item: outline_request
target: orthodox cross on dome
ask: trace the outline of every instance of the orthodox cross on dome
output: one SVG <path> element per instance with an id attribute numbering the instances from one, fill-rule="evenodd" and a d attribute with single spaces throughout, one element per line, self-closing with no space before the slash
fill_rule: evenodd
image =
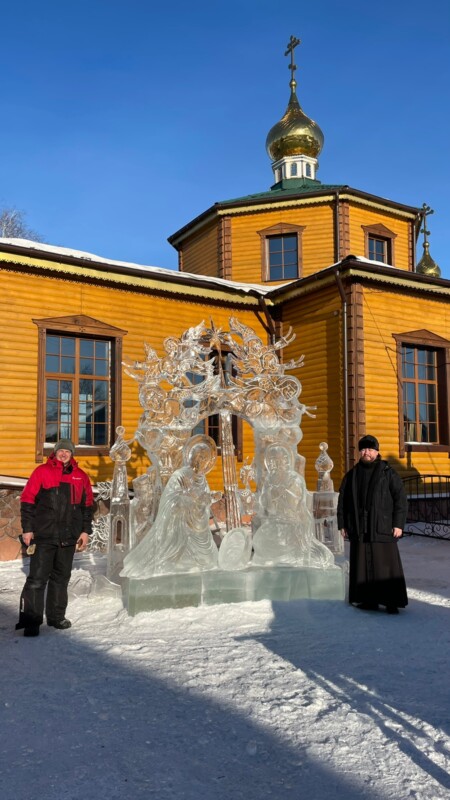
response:
<path id="1" fill-rule="evenodd" d="M 416 272 L 431 277 L 441 277 L 441 270 L 432 257 L 429 251 L 429 243 L 427 238 L 430 234 L 427 225 L 427 217 L 435 212 L 425 202 L 422 207 L 422 226 L 419 231 L 424 235 L 423 246 L 423 255 L 416 267 Z"/>
<path id="2" fill-rule="evenodd" d="M 434 213 L 430 206 L 424 203 L 422 207 L 422 211 L 423 227 L 419 230 L 424 236 L 424 243 L 427 243 L 427 238 L 430 234 L 430 232 L 427 228 L 426 220 L 427 216 L 428 216 Z"/>
<path id="3" fill-rule="evenodd" d="M 290 69 L 291 73 L 291 84 L 295 83 L 295 79 L 294 74 L 297 67 L 294 62 L 294 50 L 301 42 L 301 40 L 291 35 L 286 51 L 284 55 L 287 56 L 290 54 L 290 64 L 288 64 L 288 68 Z"/>

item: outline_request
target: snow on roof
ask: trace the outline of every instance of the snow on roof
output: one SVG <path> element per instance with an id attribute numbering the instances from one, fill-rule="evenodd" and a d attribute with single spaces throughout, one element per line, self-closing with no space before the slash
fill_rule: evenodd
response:
<path id="1" fill-rule="evenodd" d="M 19 238 L 6 238 L 0 237 L 0 244 L 6 244 L 36 251 L 42 253 L 47 253 L 61 256 L 62 260 L 66 257 L 75 258 L 89 262 L 104 264 L 108 266 L 115 266 L 124 269 L 137 270 L 147 274 L 156 276 L 175 275 L 182 281 L 209 283 L 213 285 L 236 289 L 246 292 L 256 292 L 262 295 L 269 293 L 274 287 L 257 284 L 242 283 L 204 275 L 200 275 L 164 268 L 103 258 L 91 253 Z"/>

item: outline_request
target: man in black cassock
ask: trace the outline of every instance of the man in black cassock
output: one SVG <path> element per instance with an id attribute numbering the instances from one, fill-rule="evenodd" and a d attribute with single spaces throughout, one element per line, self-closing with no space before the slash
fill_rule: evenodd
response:
<path id="1" fill-rule="evenodd" d="M 388 613 L 397 614 L 399 608 L 405 608 L 408 602 L 406 587 L 397 541 L 401 537 L 406 520 L 407 500 L 402 481 L 394 469 L 380 456 L 378 440 L 374 436 L 366 435 L 358 443 L 360 460 L 344 477 L 340 488 L 337 514 L 339 528 L 343 536 L 350 540 L 350 551 L 349 602 L 363 609 L 377 610 L 380 605 L 385 606 Z"/>

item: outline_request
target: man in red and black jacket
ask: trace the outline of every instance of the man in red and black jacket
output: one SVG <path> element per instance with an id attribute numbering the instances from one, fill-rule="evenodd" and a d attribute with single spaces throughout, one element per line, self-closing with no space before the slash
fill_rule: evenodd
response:
<path id="1" fill-rule="evenodd" d="M 29 574 L 20 598 L 20 614 L 16 629 L 24 629 L 24 636 L 37 636 L 43 620 L 45 591 L 46 587 L 45 611 L 47 624 L 59 629 L 67 629 L 72 625 L 65 617 L 68 600 L 67 588 L 70 578 L 75 550 L 82 551 L 86 549 L 92 528 L 93 494 L 89 478 L 73 458 L 75 450 L 73 443 L 66 438 L 56 443 L 53 453 L 46 462 L 33 471 L 21 495 L 21 520 L 23 532 L 22 541 L 31 553 Z"/>

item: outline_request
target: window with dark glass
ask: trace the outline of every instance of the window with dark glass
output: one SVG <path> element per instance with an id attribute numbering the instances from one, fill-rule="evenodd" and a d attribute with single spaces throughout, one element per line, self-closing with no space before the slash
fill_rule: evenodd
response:
<path id="1" fill-rule="evenodd" d="M 404 425 L 404 442 L 429 443 L 434 444 L 439 443 L 439 415 L 438 392 L 438 353 L 435 349 L 404 344 L 402 348 L 403 413 Z"/>
<path id="2" fill-rule="evenodd" d="M 266 241 L 267 251 L 267 259 L 269 276 L 269 280 L 285 280 L 298 278 L 298 236 L 295 234 L 282 234 L 284 235 L 268 236 Z"/>
<path id="3" fill-rule="evenodd" d="M 388 239 L 369 235 L 368 240 L 368 259 L 378 261 L 385 263 L 391 263 L 390 252 L 390 242 Z"/>
<path id="4" fill-rule="evenodd" d="M 111 344 L 108 340 L 47 333 L 45 344 L 45 442 L 50 443 L 56 442 L 59 438 L 69 438 L 77 445 L 108 445 L 110 436 L 111 376 Z"/>

